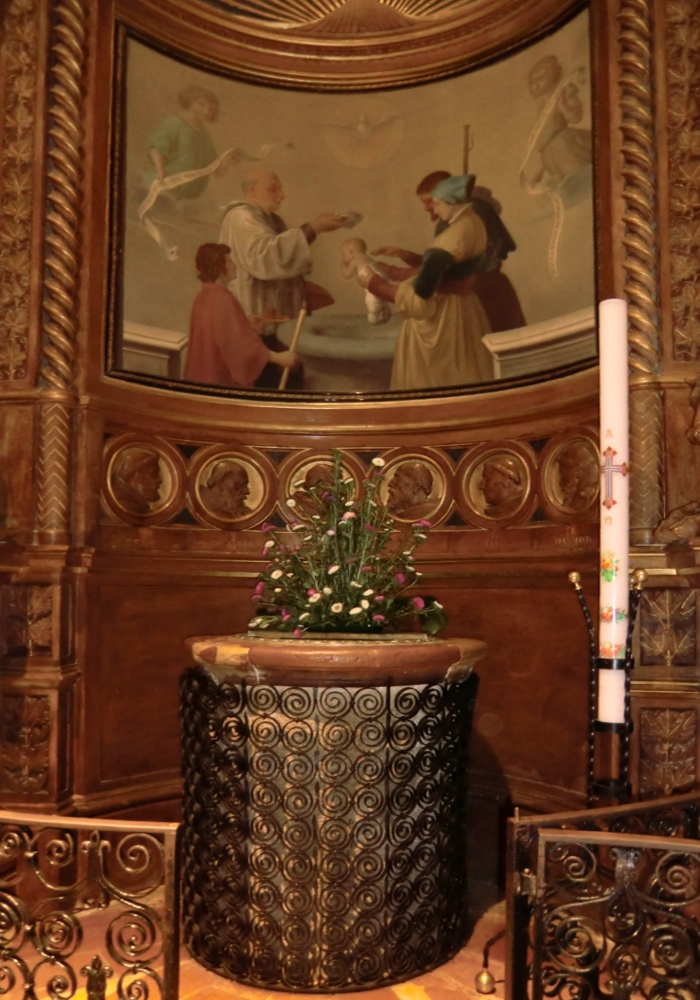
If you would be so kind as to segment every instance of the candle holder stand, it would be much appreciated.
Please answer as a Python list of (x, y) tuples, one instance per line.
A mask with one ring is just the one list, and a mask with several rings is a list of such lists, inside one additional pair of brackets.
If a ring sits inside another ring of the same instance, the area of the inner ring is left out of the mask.
[[(632, 654), (632, 637), (643, 586), (648, 574), (643, 570), (637, 570), (633, 575), (629, 598), (629, 623), (625, 659), (602, 658), (597, 655), (597, 640), (595, 627), (581, 585), (579, 572), (571, 572), (568, 577), (575, 589), (588, 628), (590, 660), (589, 707), (588, 806), (627, 802), (631, 796), (631, 785), (629, 779), (629, 748), (632, 729), (630, 691), (630, 680), (634, 662)], [(598, 679), (600, 670), (623, 670), (625, 675), (624, 686), (624, 721), (620, 723), (598, 721), (596, 717), (598, 704)]]

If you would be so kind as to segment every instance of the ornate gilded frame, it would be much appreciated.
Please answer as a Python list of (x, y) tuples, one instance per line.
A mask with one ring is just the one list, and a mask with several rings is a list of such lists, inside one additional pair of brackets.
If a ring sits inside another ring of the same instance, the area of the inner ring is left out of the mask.
[[(141, 41), (179, 59), (190, 60), (194, 67), (227, 73), (235, 79), (316, 92), (368, 91), (426, 83), (470, 70), (553, 31), (590, 4), (586, 1), (538, 0), (524, 9), (493, 1), (465, 0), (453, 14), (445, 0), (397, 0), (372, 6), (372, 0), (308, 0), (291, 7), (281, 0), (247, 0), (240, 4), (177, 3), (158, 5), (158, 16), (154, 18), (151, 3), (117, 3), (114, 26), (114, 81), (112, 123), (112, 146), (109, 304), (107, 314), (106, 373), (123, 381), (229, 398), (294, 402), (300, 398), (295, 392), (255, 389), (252, 393), (209, 385), (204, 388), (175, 379), (132, 372), (119, 363), (121, 340), (118, 331), (122, 292), (121, 265), (124, 239), (125, 101), (126, 52), (129, 39)], [(449, 398), (550, 381), (552, 370), (521, 377), (512, 377), (477, 385), (413, 391), (330, 393), (347, 402)], [(357, 3), (367, 30), (356, 38), (336, 34), (337, 24), (326, 25), (327, 19), (354, 7)], [(425, 12), (421, 17), (411, 16), (415, 23), (391, 32), (371, 30), (373, 11), (384, 8), (398, 18), (410, 18), (413, 8)], [(596, 362), (591, 359), (557, 368), (556, 378), (592, 367)], [(260, 20), (205, 10), (206, 6), (235, 8)], [(327, 402), (329, 393), (303, 392), (303, 403)], [(264, 20), (277, 14), (284, 24)]]

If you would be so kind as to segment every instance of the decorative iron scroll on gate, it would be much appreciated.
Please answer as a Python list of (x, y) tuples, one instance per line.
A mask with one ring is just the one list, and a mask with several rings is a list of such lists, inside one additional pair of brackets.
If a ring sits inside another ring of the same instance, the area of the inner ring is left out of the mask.
[(108, 993), (123, 1000), (178, 1000), (179, 954), (179, 911), (178, 824), (150, 824), (0, 812), (0, 995), (34, 1000), (44, 996), (59, 1000), (85, 995), (90, 1000), (103, 1000)]
[(700, 793), (695, 793), (626, 806), (511, 820), (509, 833), (508, 940), (506, 980), (506, 1000), (538, 1000), (550, 996), (566, 1000), (642, 1000), (696, 1000), (700, 995)]

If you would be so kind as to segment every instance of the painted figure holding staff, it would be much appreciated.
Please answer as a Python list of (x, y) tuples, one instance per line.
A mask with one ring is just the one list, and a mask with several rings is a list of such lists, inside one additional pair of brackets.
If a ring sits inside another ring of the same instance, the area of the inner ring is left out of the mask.
[[(238, 276), (230, 287), (246, 314), (271, 317), (262, 332), (265, 343), (272, 350), (279, 350), (282, 346), (276, 335), (276, 324), (282, 318), (298, 317), (305, 301), (311, 311), (333, 303), (332, 295), (305, 280), (312, 268), (311, 246), (319, 234), (337, 230), (347, 225), (347, 215), (323, 212), (308, 223), (290, 229), (277, 213), (285, 197), (281, 180), (276, 173), (262, 166), (253, 166), (244, 171), (242, 184), (244, 199), (228, 204), (220, 234), (220, 241), (229, 247)], [(268, 369), (256, 385), (277, 386), (279, 374)]]

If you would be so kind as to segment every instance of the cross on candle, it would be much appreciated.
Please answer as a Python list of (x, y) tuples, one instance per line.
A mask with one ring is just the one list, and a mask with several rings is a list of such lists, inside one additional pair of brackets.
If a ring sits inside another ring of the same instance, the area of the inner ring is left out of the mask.
[(622, 463), (618, 465), (614, 465), (614, 456), (618, 453), (610, 446), (602, 452), (604, 463), (600, 466), (600, 470), (604, 477), (604, 485), (605, 495), (602, 501), (602, 505), (609, 510), (618, 502), (613, 497), (613, 474), (617, 473), (627, 477), (628, 469), (627, 463)]

